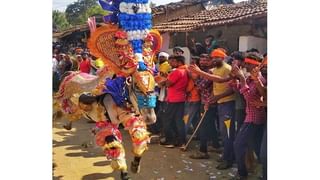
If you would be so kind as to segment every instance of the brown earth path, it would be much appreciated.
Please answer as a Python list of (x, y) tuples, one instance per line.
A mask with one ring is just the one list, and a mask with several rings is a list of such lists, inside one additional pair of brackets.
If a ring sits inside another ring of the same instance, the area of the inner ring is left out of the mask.
[[(53, 161), (56, 166), (53, 171), (53, 180), (119, 180), (120, 174), (118, 171), (113, 171), (108, 162), (101, 151), (101, 149), (92, 145), (93, 137), (90, 132), (90, 128), (94, 126), (83, 119), (78, 121), (73, 124), (73, 128), (70, 132), (62, 128), (63, 124), (67, 121), (60, 119), (58, 119), (53, 122)], [(216, 159), (218, 158), (218, 154), (214, 153), (210, 153), (210, 159), (206, 160), (194, 160), (187, 157), (198, 149), (198, 141), (193, 141), (190, 148), (187, 152), (183, 152), (176, 148), (172, 149), (168, 149), (156, 144), (150, 144), (149, 149), (144, 155), (141, 164), (141, 172), (138, 174), (133, 174), (129, 171), (130, 175), (133, 180), (177, 180), (175, 179), (187, 180), (230, 179), (235, 173), (236, 169), (234, 168), (227, 170), (216, 170), (215, 167), (217, 164)], [(126, 150), (127, 163), (129, 164), (133, 158), (130, 152), (131, 148), (131, 141), (127, 131), (121, 130), (124, 139), (124, 143)], [(88, 144), (87, 147), (82, 144)], [(253, 179), (257, 178), (249, 178)]]

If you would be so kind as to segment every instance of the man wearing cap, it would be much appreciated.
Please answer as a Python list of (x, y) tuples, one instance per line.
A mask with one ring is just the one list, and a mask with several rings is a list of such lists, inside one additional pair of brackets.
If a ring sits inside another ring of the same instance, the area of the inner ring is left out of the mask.
[[(163, 133), (163, 121), (165, 113), (165, 107), (166, 87), (159, 84), (158, 85), (160, 89), (160, 90), (157, 103), (157, 112), (156, 110), (157, 116), (157, 120), (155, 124), (150, 125), (150, 132), (154, 134), (158, 134), (160, 132), (162, 135)], [(171, 70), (171, 67), (168, 61), (169, 55), (168, 53), (164, 52), (160, 52), (158, 56), (159, 64), (159, 68), (160, 77), (165, 78), (167, 78), (168, 75)]]
[(160, 52), (158, 56), (159, 62), (159, 70), (161, 74), (161, 75), (166, 77), (171, 69), (171, 67), (168, 61), (169, 55), (168, 53), (164, 52)]
[(240, 92), (244, 97), (246, 101), (246, 116), (244, 122), (240, 128), (235, 140), (234, 145), (235, 154), (236, 160), (238, 167), (238, 174), (235, 179), (246, 179), (248, 174), (247, 169), (245, 163), (245, 157), (246, 151), (249, 145), (253, 148), (257, 156), (259, 156), (260, 150), (261, 140), (263, 135), (264, 125), (266, 121), (266, 112), (264, 106), (256, 106), (257, 102), (261, 101), (261, 97), (265, 94), (261, 91), (263, 91), (265, 84), (265, 80), (262, 76), (258, 67), (261, 63), (262, 57), (258, 57), (257, 54), (250, 53), (244, 60), (246, 69), (250, 72), (250, 76), (247, 79), (237, 66), (234, 66), (232, 72), (234, 74), (240, 79)]
[(173, 54), (176, 56), (182, 56), (184, 54), (184, 50), (179, 46), (177, 46), (173, 48)]

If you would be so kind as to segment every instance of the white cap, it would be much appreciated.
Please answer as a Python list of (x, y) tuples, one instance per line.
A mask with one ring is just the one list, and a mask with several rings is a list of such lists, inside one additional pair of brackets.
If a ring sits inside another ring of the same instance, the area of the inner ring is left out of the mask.
[(158, 56), (158, 57), (163, 56), (167, 58), (169, 57), (169, 54), (165, 52), (160, 52)]

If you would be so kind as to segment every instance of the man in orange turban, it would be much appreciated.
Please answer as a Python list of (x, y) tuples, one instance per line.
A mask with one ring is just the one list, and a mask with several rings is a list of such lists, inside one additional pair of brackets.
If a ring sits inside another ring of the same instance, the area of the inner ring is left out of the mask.
[[(219, 83), (214, 81), (213, 86), (213, 101), (217, 103), (218, 107), (219, 127), (222, 137), (223, 141), (224, 149), (222, 160), (224, 160), (216, 168), (220, 170), (229, 168), (232, 166), (234, 155), (233, 144), (235, 133), (234, 117), (235, 105), (235, 98), (233, 90), (230, 87), (227, 82)], [(213, 50), (210, 55), (214, 62), (215, 67), (212, 71), (213, 74), (222, 78), (229, 78), (232, 69), (230, 65), (225, 62), (225, 58), (227, 57), (226, 50), (220, 48), (216, 48), (218, 49)], [(229, 124), (227, 127), (225, 124), (225, 120)]]
[(224, 58), (228, 55), (226, 55), (226, 50), (225, 50), (222, 48), (218, 48), (214, 50), (211, 52), (211, 57), (214, 58)]

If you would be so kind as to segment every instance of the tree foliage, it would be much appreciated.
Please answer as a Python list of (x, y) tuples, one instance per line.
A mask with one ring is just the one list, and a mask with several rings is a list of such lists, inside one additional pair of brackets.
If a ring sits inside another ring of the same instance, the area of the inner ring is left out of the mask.
[(88, 18), (89, 17), (98, 15), (102, 15), (104, 16), (108, 14), (108, 12), (102, 9), (103, 8), (99, 5), (94, 5), (96, 6), (91, 7), (85, 11), (85, 13), (81, 15), (81, 19), (80, 17), (81, 22), (86, 22)]
[(65, 13), (66, 13), (66, 17), (69, 23), (73, 25), (81, 24), (85, 23), (87, 19), (86, 14), (89, 9), (98, 5), (97, 1), (95, 0), (79, 0), (67, 6)]
[(102, 9), (103, 8), (99, 5), (96, 5), (92, 7), (87, 10), (85, 14), (86, 18), (87, 20), (87, 18), (98, 14), (100, 15), (104, 15), (104, 16), (108, 14), (108, 12)]
[(62, 31), (70, 27), (70, 25), (66, 18), (65, 13), (61, 12), (57, 10), (53, 10), (52, 14), (53, 30), (56, 31)]

